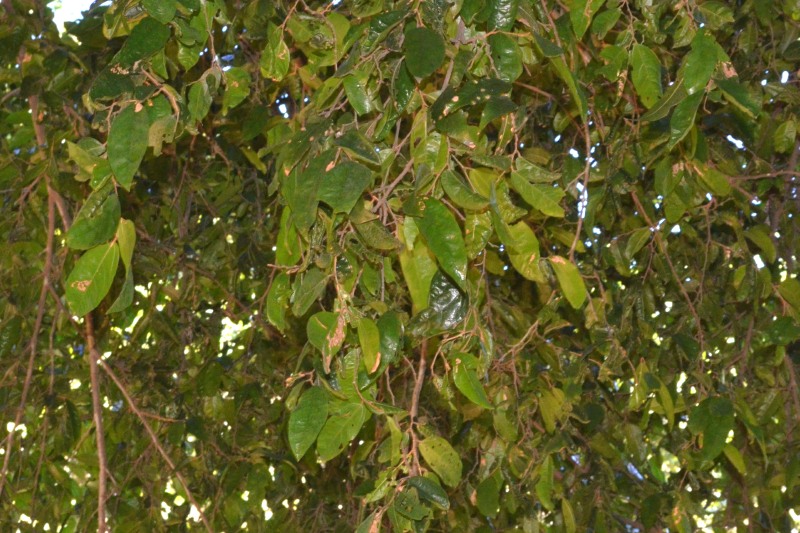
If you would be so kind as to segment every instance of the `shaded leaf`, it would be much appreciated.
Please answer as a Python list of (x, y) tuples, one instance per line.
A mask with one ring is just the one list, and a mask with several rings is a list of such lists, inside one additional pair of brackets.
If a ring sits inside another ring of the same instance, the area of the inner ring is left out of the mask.
[(324, 426), (327, 418), (328, 410), (327, 396), (324, 390), (318, 387), (313, 387), (306, 390), (300, 398), (296, 407), (289, 416), (288, 429), (288, 436), (290, 448), (296, 460), (300, 460), (314, 443)]
[(138, 170), (148, 145), (149, 120), (146, 112), (141, 109), (137, 110), (138, 105), (128, 105), (112, 121), (107, 143), (108, 160), (117, 182), (126, 190), (130, 190), (134, 176)]

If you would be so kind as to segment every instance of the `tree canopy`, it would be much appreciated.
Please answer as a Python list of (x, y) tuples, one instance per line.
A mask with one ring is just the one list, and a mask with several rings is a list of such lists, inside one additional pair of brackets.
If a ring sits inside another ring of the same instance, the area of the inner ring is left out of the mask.
[(5, 531), (509, 531), (797, 531), (800, 509), (800, 343), (798, 152), (800, 5), (795, 1), (744, 0), (100, 0), (60, 33), (44, 0), (2, 0), (0, 17), (0, 405), (6, 429), (0, 449), (0, 527)]

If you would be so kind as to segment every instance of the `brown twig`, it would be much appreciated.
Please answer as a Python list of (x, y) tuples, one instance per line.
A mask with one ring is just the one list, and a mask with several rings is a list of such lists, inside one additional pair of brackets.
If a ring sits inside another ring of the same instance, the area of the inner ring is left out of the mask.
[(420, 347), (420, 358), (418, 366), (418, 370), (415, 377), (415, 381), (409, 413), (409, 429), (412, 441), (411, 454), (412, 459), (411, 476), (418, 475), (419, 471), (418, 444), (414, 427), (418, 413), (419, 405), (419, 401), (426, 371), (427, 359), (427, 339), (424, 339)]
[(132, 412), (134, 413), (144, 427), (156, 449), (167, 464), (178, 480), (183, 488), (188, 500), (198, 511), (201, 520), (205, 528), (209, 533), (214, 532), (202, 509), (190, 490), (187, 482), (183, 475), (177, 469), (175, 464), (163, 448), (154, 431), (148, 423), (146, 419), (146, 415), (139, 409), (131, 397), (127, 389), (107, 364), (101, 360), (99, 365), (112, 380), (120, 391)]
[(98, 533), (103, 533), (107, 531), (106, 516), (106, 506), (108, 469), (104, 438), (102, 410), (102, 404), (100, 396), (100, 378), (98, 368), (98, 363), (100, 356), (96, 346), (95, 332), (92, 314), (90, 313), (85, 316), (85, 335), (89, 358), (93, 416), (95, 427), (98, 464), (98, 506), (97, 510), (98, 522)]

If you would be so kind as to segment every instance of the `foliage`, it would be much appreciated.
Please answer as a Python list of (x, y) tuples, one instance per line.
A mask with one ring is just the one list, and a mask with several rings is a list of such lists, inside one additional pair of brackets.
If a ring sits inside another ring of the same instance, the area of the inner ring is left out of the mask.
[(40, 0), (5, 0), (0, 11), (1, 239), (6, 244), (0, 262), (0, 403), (9, 431), (3, 442), (1, 529), (87, 531), (106, 520), (111, 531), (203, 530), (378, 531), (688, 531), (707, 530), (789, 531), (800, 500), (799, 402), (797, 378), (800, 301), (797, 216), (798, 6), (794, 1), (539, 0), (120, 0), (96, 5), (61, 36)]

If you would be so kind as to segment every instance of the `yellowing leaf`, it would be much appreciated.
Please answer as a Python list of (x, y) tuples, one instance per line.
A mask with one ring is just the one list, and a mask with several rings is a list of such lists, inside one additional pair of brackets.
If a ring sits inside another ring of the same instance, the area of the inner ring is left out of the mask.
[(587, 292), (583, 279), (577, 267), (573, 263), (562, 257), (558, 256), (550, 257), (550, 262), (555, 272), (563, 293), (566, 298), (572, 307), (576, 309), (580, 308), (586, 300)]

